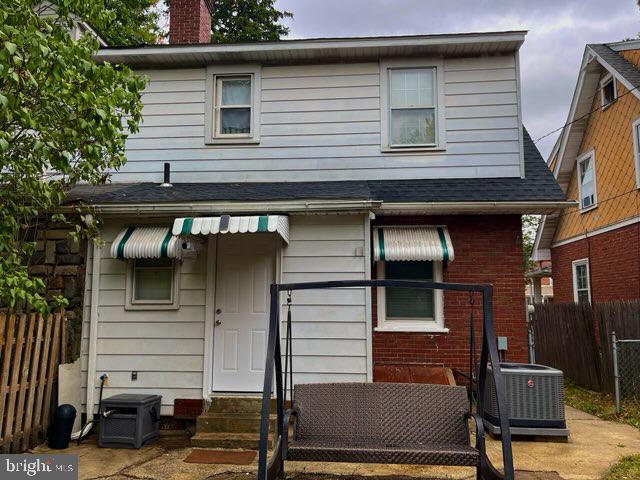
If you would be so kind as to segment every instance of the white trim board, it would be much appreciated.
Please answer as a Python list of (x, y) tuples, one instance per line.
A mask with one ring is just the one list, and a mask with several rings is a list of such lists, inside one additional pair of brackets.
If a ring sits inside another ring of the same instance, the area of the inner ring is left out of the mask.
[(557, 242), (551, 245), (551, 248), (559, 247), (565, 245), (601, 234), (605, 233), (634, 224), (640, 222), (640, 216), (638, 216), (613, 224), (576, 236), (572, 237), (568, 239)]

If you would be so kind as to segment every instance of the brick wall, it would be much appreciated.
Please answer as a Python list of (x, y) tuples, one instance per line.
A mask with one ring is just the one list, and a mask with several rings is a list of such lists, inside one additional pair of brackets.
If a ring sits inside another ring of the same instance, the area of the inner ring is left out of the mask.
[[(444, 266), (444, 282), (479, 283), (489, 283), (494, 285), (494, 310), (496, 335), (508, 337), (507, 361), (527, 362), (527, 348), (525, 324), (525, 295), (521, 227), (521, 217), (516, 215), (472, 216), (461, 215), (436, 217), (378, 217), (375, 225), (402, 224), (442, 224), (448, 227), (455, 253), (455, 260)], [(398, 366), (404, 365), (408, 370), (418, 365), (426, 366), (436, 364), (467, 371), (469, 362), (469, 294), (461, 292), (444, 292), (444, 322), (450, 333), (444, 334), (373, 332), (373, 343), (374, 381), (387, 381), (388, 365), (393, 365), (397, 374)], [(479, 355), (481, 324), (481, 297), (476, 293), (475, 321), (477, 337), (478, 361)], [(373, 294), (373, 327), (377, 326), (377, 300), (375, 290)]]
[(591, 297), (593, 302), (640, 299), (640, 222), (632, 225), (560, 246), (551, 249), (553, 269), (554, 301), (569, 302), (574, 302), (572, 261), (589, 257), (589, 267), (591, 283)]

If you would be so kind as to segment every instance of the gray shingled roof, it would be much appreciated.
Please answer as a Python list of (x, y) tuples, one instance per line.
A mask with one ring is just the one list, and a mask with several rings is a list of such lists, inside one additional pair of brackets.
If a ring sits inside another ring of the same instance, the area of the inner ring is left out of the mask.
[(640, 88), (640, 70), (635, 65), (628, 61), (621, 55), (617, 52), (613, 50), (605, 44), (589, 44), (588, 47), (599, 56), (631, 84), (636, 88)]
[(352, 199), (391, 202), (447, 202), (470, 201), (484, 202), (529, 201), (564, 201), (566, 198), (525, 128), (524, 136), (525, 178), (424, 179), (416, 180), (327, 181), (317, 182), (239, 183), (175, 183), (172, 188), (160, 188), (157, 183), (112, 184), (96, 186), (75, 186), (66, 199), (68, 204), (80, 201), (97, 204), (171, 203), (209, 201), (252, 201), (318, 199)]

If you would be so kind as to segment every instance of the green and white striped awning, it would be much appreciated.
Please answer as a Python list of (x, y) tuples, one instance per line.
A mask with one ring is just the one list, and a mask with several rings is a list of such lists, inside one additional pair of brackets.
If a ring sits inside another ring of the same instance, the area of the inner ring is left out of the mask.
[(180, 258), (182, 249), (179, 237), (172, 235), (170, 227), (134, 227), (132, 226), (124, 229), (117, 235), (111, 246), (111, 253), (112, 257), (122, 260), (130, 258)]
[(197, 235), (247, 233), (264, 233), (268, 232), (277, 233), (288, 243), (289, 241), (289, 224), (288, 217), (283, 215), (236, 216), (223, 215), (218, 217), (195, 217), (179, 218), (175, 219), (172, 231), (174, 235)]
[(443, 226), (431, 226), (409, 227), (388, 226), (375, 228), (373, 234), (373, 249), (375, 261), (450, 261), (454, 260), (454, 252), (448, 230)]

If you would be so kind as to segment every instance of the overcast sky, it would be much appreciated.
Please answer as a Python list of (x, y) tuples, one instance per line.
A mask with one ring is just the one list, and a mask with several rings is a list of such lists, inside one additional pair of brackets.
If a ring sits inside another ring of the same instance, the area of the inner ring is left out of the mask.
[[(534, 140), (564, 124), (577, 76), (578, 70), (585, 44), (610, 42), (635, 37), (640, 33), (640, 13), (635, 0), (379, 0), (277, 0), (278, 8), (294, 12), (294, 19), (288, 23), (291, 29), (289, 38), (373, 35), (390, 35), (519, 30), (529, 31), (521, 51), (523, 110), (524, 122)], [(537, 143), (545, 158), (552, 146), (557, 134)]]

